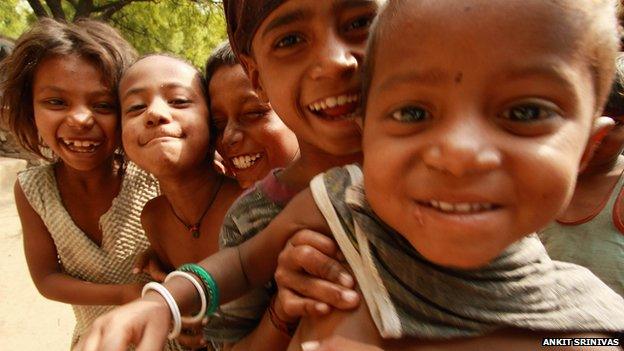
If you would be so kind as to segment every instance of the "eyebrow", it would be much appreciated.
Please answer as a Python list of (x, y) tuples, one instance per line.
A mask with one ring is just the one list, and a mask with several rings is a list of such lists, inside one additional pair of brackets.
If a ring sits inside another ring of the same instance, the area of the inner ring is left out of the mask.
[[(164, 88), (168, 89), (177, 88), (182, 88), (190, 92), (193, 92), (192, 88), (186, 85), (180, 83), (174, 82), (169, 82), (171, 83), (166, 83), (159, 86), (159, 88)], [(149, 88), (145, 87), (135, 87), (137, 88), (132, 88), (123, 94), (122, 99), (122, 100), (126, 98), (131, 95), (140, 94), (144, 92)]]
[(372, 5), (376, 5), (376, 1), (374, 0), (336, 0), (333, 5), (332, 8), (335, 13), (339, 10), (358, 8), (370, 7)]
[(311, 12), (309, 9), (298, 9), (286, 13), (273, 19), (262, 32), (261, 36), (264, 37), (269, 33), (277, 28), (285, 26), (293, 23), (298, 22), (303, 20), (309, 16)]
[(500, 77), (500, 79), (507, 80), (514, 80), (534, 76), (544, 76), (555, 81), (570, 91), (575, 91), (575, 86), (569, 78), (570, 75), (565, 68), (556, 64), (540, 63), (538, 64), (529, 64), (525, 66), (515, 67), (508, 71), (503, 73)]
[(427, 69), (429, 70), (410, 71), (412, 72), (395, 74), (384, 80), (382, 82), (379, 86), (378, 90), (384, 91), (393, 86), (397, 85), (419, 83), (417, 84), (435, 85), (439, 85), (450, 81), (451, 79), (450, 75), (438, 69)]
[[(50, 91), (58, 93), (65, 93), (69, 91), (67, 90), (57, 86), (52, 85), (48, 85), (42, 87), (38, 89), (39, 92), (43, 92)], [(88, 92), (87, 95), (90, 96), (95, 96), (112, 95), (111, 91), (107, 90), (95, 90), (97, 91)]]

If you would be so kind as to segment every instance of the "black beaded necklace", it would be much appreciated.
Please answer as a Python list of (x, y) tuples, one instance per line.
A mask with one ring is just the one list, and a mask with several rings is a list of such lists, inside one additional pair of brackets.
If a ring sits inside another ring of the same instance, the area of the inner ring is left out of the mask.
[(184, 225), (191, 235), (195, 238), (199, 238), (200, 234), (200, 226), (203, 219), (206, 214), (211, 207), (216, 198), (219, 191), (222, 185), (224, 176), (220, 175), (218, 177), (217, 184), (213, 187), (213, 191), (207, 204), (206, 207), (196, 223), (192, 224), (188, 224), (178, 215), (173, 207), (168, 200), (172, 213), (178, 219), (180, 223)]

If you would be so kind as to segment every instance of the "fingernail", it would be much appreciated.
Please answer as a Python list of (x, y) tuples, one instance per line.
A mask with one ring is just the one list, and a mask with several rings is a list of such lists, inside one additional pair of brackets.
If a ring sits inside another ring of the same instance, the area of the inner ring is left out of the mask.
[(342, 299), (348, 302), (354, 302), (357, 300), (358, 296), (358, 295), (355, 291), (349, 290), (341, 292)]
[(323, 303), (316, 303), (315, 306), (315, 308), (318, 312), (325, 313), (329, 312), (329, 307), (327, 304)]
[(352, 287), (353, 285), (353, 279), (350, 274), (345, 273), (341, 273), (339, 277), (339, 281), (343, 286), (348, 287)]
[(132, 269), (132, 273), (134, 274), (138, 274), (140, 270), (138, 269), (140, 268), (136, 268), (136, 267)]
[(308, 341), (301, 344), (301, 349), (304, 351), (313, 351), (319, 348), (320, 347), (320, 343), (317, 341)]

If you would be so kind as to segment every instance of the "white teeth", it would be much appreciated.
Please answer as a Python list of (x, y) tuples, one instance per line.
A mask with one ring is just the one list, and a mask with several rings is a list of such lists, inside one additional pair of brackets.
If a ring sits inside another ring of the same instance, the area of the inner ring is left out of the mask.
[(429, 203), (432, 207), (442, 211), (443, 212), (468, 213), (475, 212), (488, 211), (493, 208), (493, 204), (489, 203), (451, 203), (440, 201), (434, 200), (430, 200)]
[(93, 152), (95, 148), (101, 144), (101, 142), (90, 140), (84, 140), (64, 139), (60, 139), (71, 151), (80, 152)]
[(309, 104), (308, 107), (311, 111), (316, 112), (329, 108), (331, 108), (354, 102), (359, 100), (359, 94), (345, 94), (337, 96), (329, 97), (322, 100)]
[(232, 163), (236, 169), (245, 169), (250, 167), (254, 165), (257, 159), (258, 160), (261, 156), (260, 152), (255, 154), (251, 154), (238, 156), (231, 158)]

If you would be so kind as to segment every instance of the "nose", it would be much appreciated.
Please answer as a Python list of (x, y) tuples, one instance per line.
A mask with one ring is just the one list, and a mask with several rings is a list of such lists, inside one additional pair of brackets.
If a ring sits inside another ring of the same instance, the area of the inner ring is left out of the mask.
[(243, 133), (235, 122), (229, 121), (228, 122), (224, 130), (222, 139), (222, 143), (225, 147), (227, 151), (234, 147), (241, 143), (243, 139)]
[(172, 119), (167, 102), (160, 99), (154, 99), (151, 104), (147, 107), (146, 114), (145, 125), (149, 127), (158, 126), (158, 125), (170, 123)]
[(502, 164), (502, 156), (500, 150), (489, 141), (490, 136), (482, 125), (465, 122), (459, 120), (449, 126), (444, 130), (441, 138), (437, 138), (436, 141), (425, 148), (422, 158), (427, 167), (458, 177), (462, 177), (487, 172), (495, 169)]
[(92, 112), (88, 107), (84, 106), (76, 106), (69, 111), (67, 122), (68, 125), (74, 128), (83, 129), (90, 129), (95, 123)]
[(347, 78), (356, 73), (359, 65), (363, 57), (362, 49), (354, 44), (348, 42), (342, 38), (336, 33), (330, 29), (326, 40), (320, 43), (320, 46), (315, 57), (315, 61), (310, 71), (311, 78), (315, 80), (323, 78)]

